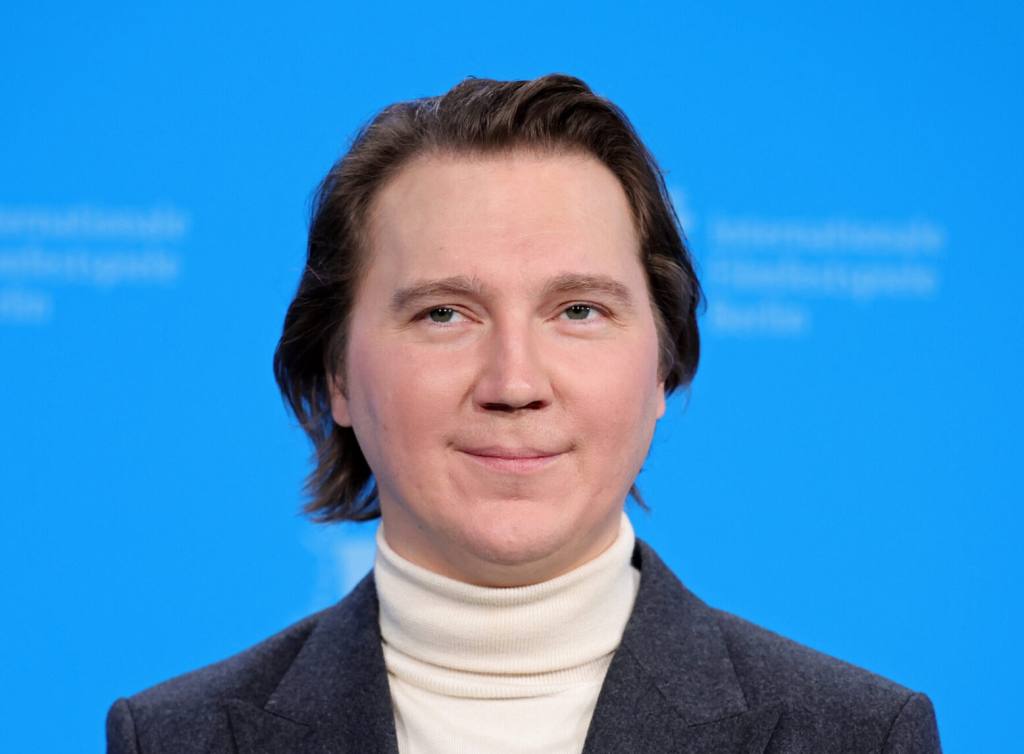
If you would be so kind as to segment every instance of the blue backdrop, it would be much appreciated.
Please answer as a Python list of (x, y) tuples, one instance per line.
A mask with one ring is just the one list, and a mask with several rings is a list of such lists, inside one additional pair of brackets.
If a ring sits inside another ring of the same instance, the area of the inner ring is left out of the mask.
[(269, 361), (302, 264), (309, 193), (360, 124), (389, 101), (440, 93), (467, 75), (522, 79), (557, 70), (577, 75), (624, 107), (666, 171), (708, 292), (703, 361), (689, 400), (674, 398), (640, 482), (652, 513), (632, 512), (636, 527), (704, 600), (932, 695), (948, 752), (1018, 749), (1021, 594), (1022, 279), (1021, 12), (1017, 4), (922, 2), (444, 4), (38, 3), (9, 6), (0, 25), (0, 493), (1, 751), (99, 751), (105, 710), (114, 698), (235, 652), (340, 597), (371, 562), (373, 526), (317, 528), (296, 515), (309, 448), (276, 393)]

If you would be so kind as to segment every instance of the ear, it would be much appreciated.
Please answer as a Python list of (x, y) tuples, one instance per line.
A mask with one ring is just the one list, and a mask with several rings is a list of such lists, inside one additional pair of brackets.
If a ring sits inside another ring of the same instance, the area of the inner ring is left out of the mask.
[(337, 424), (344, 427), (351, 427), (352, 423), (349, 411), (349, 402), (339, 378), (335, 375), (328, 375), (330, 399), (332, 417)]
[(661, 419), (665, 413), (666, 409), (665, 381), (661, 381), (658, 385), (657, 392), (657, 406), (656, 419)]

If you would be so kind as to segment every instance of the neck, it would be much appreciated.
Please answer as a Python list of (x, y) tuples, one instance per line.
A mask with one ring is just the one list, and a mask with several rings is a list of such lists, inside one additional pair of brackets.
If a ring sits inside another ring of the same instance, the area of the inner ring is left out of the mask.
[(446, 683), (470, 680), (467, 674), (498, 674), (504, 676), (544, 676), (546, 683), (607, 659), (619, 643), (635, 597), (640, 575), (630, 564), (635, 538), (629, 521), (623, 513), (617, 538), (603, 553), (579, 567), (553, 579), (526, 586), (495, 588), (466, 583), (432, 572), (401, 557), (390, 548), (382, 532), (378, 530), (378, 550), (374, 573), (380, 600), (380, 624), (390, 670), (402, 672), (423, 682), (421, 670), (444, 668)]

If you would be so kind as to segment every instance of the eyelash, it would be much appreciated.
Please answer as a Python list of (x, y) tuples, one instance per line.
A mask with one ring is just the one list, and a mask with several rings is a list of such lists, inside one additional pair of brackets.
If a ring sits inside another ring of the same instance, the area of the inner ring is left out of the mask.
[[(430, 324), (440, 328), (453, 327), (455, 323), (448, 323), (434, 322), (429, 319), (432, 313), (441, 311), (448, 312), (461, 316), (465, 316), (455, 308), (450, 306), (435, 306), (423, 311), (416, 319), (426, 321)], [(564, 314), (570, 310), (579, 307), (584, 307), (595, 313), (604, 317), (610, 316), (603, 308), (591, 303), (575, 302), (566, 305), (561, 308), (559, 314)], [(593, 318), (589, 317), (583, 320), (569, 320), (579, 322), (590, 322)]]

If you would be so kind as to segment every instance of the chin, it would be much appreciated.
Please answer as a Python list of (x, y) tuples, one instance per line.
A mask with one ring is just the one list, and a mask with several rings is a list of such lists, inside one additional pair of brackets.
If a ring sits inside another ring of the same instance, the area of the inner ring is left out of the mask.
[(547, 560), (564, 549), (555, 542), (549, 542), (535, 535), (527, 539), (522, 539), (508, 537), (474, 538), (464, 550), (471, 553), (474, 559), (493, 566), (513, 568), (526, 566)]
[(517, 580), (519, 576), (532, 574), (542, 580), (556, 575), (552, 570), (560, 570), (561, 561), (575, 561), (574, 533), (578, 533), (579, 527), (550, 515), (529, 510), (530, 506), (526, 506), (514, 515), (481, 516), (464, 521), (458, 528), (456, 545), (486, 572), (479, 574), (491, 580), (507, 571), (508, 580)]

